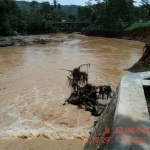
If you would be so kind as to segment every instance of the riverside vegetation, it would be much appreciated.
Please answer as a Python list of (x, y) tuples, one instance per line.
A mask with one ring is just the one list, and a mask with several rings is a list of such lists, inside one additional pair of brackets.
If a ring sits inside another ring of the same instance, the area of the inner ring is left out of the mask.
[[(22, 35), (31, 34), (49, 33), (56, 32), (62, 32), (58, 27), (51, 26), (53, 22), (62, 22), (63, 19), (69, 22), (82, 21), (86, 21), (90, 22), (90, 26), (82, 30), (87, 34), (90, 34), (96, 32), (107, 31), (109, 32), (114, 31), (118, 31), (131, 30), (136, 27), (140, 27), (144, 25), (136, 23), (136, 26), (132, 28), (127, 28), (132, 24), (139, 20), (144, 21), (149, 21), (150, 13), (150, 5), (147, 0), (141, 0), (141, 6), (136, 6), (133, 4), (137, 1), (129, 0), (105, 0), (103, 1), (97, 0), (96, 3), (92, 4), (92, 0), (88, 0), (85, 6), (78, 6), (74, 5), (66, 6), (61, 6), (58, 1), (54, 0), (51, 4), (47, 1), (43, 1), (41, 4), (36, 1), (32, 0), (31, 2), (19, 1), (10, 0), (4, 1), (6, 0), (0, 0), (0, 11), (1, 9), (0, 18), (1, 23), (0, 26), (0, 36), (6, 36), (15, 35), (21, 33)], [(149, 23), (143, 24), (149, 27)]]
[[(0, 36), (7, 36), (20, 35), (35, 34), (52, 33), (59, 32), (59, 28), (54, 27), (51, 23), (56, 22), (60, 22), (64, 19), (69, 20), (75, 20), (74, 17), (75, 19), (74, 13), (78, 12), (77, 11), (78, 6), (70, 5), (72, 6), (62, 6), (55, 0), (53, 0), (53, 2), (51, 5), (48, 1), (44, 1), (41, 3), (37, 3), (39, 2), (32, 0), (34, 1), (29, 2), (21, 1), (10, 0), (4, 1), (6, 0), (1, 0), (0, 3), (0, 23), (1, 21), (0, 28)], [(69, 13), (71, 12), (72, 14)]]

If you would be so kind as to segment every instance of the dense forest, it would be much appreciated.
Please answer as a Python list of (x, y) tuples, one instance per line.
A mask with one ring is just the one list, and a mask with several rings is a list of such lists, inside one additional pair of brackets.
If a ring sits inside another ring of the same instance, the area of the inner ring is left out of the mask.
[[(84, 18), (79, 18), (82, 19), (83, 19), (88, 16), (89, 19), (92, 25), (85, 30), (89, 31), (122, 31), (126, 29), (127, 27), (136, 22), (148, 22), (150, 19), (150, 7), (149, 0), (141, 0), (141, 4), (140, 6), (136, 6), (133, 4), (137, 2), (133, 0), (105, 0), (102, 2), (97, 2), (97, 4), (91, 5), (90, 0), (88, 1), (89, 5), (84, 7), (84, 8), (79, 9), (78, 16), (84, 16)], [(86, 11), (86, 15), (85, 13)]]
[(31, 34), (44, 33), (59, 32), (60, 30), (52, 25), (53, 22), (62, 22), (62, 20), (71, 21), (75, 21), (76, 19), (77, 13), (79, 6), (72, 5), (68, 6), (62, 6), (55, 0), (53, 0), (53, 3), (51, 4), (47, 1), (41, 2), (43, 3), (37, 3), (39, 2), (32, 0), (34, 1), (28, 2), (24, 1), (6, 0), (0, 0), (0, 36), (3, 36), (14, 35), (18, 33), (21, 33), (22, 35)]
[(48, 1), (43, 1), (41, 4), (34, 0), (30, 2), (10, 0), (0, 0), (0, 36), (14, 35), (20, 32), (22, 35), (27, 34), (47, 33), (56, 32), (62, 32), (58, 27), (52, 26), (52, 22), (62, 22), (63, 19), (69, 22), (80, 21), (86, 21), (90, 22), (90, 26), (85, 30), (108, 31), (113, 31), (111, 30), (119, 31), (123, 30), (127, 27), (133, 23), (140, 21), (144, 21), (146, 22), (150, 20), (150, 5), (147, 0), (141, 0), (141, 6), (134, 6), (134, 0), (102, 0), (104, 1), (96, 0), (96, 4), (92, 4), (92, 0), (88, 0), (85, 6), (78, 6), (74, 5), (68, 6), (62, 6), (59, 2), (55, 0), (51, 3)]

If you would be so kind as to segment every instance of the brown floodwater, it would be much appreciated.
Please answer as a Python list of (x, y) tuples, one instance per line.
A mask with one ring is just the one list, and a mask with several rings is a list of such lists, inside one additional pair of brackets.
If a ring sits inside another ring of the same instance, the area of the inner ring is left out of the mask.
[(0, 48), (0, 139), (13, 139), (17, 137), (23, 137), (32, 138), (42, 136), (54, 140), (80, 138), (82, 139), (87, 136), (89, 131), (93, 124), (93, 121), (98, 118), (91, 116), (90, 112), (83, 110), (71, 105), (61, 105), (70, 94), (70, 90), (67, 84), (67, 77), (69, 72), (60, 69), (67, 69), (71, 70), (81, 64), (90, 63), (90, 68), (88, 69), (89, 77), (89, 82), (96, 85), (110, 84), (114, 90), (119, 83), (122, 76), (129, 72), (122, 70), (131, 66), (141, 57), (144, 44), (140, 42), (118, 39), (95, 37), (89, 37), (75, 33), (71, 34), (56, 34), (55, 37), (61, 37), (67, 40), (61, 43), (51, 43), (44, 45), (36, 45), (32, 46)]

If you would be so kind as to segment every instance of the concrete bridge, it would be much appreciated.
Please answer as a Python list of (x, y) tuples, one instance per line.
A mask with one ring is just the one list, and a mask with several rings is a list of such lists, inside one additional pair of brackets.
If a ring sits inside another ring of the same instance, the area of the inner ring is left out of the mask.
[(55, 23), (51, 23), (52, 27), (58, 28), (60, 31), (67, 32), (73, 32), (80, 31), (84, 28), (88, 27), (90, 24), (89, 22), (53, 22)]

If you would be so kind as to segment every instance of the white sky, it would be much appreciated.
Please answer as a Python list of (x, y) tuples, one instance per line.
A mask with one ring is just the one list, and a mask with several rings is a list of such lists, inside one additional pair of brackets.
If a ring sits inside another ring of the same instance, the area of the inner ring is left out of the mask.
[[(80, 5), (84, 6), (85, 4), (85, 2), (89, 1), (87, 0), (56, 0), (62, 5), (69, 5), (73, 4), (76, 5)], [(53, 3), (53, 0), (37, 0), (37, 2), (48, 1), (51, 3), (49, 4)], [(142, 0), (134, 0), (138, 3), (135, 3), (135, 5), (139, 5), (139, 2)], [(33, 0), (24, 0), (27, 1), (31, 2)], [(95, 1), (96, 0), (92, 0), (93, 4)], [(19, 1), (23, 1), (21, 0), (16, 0)]]

